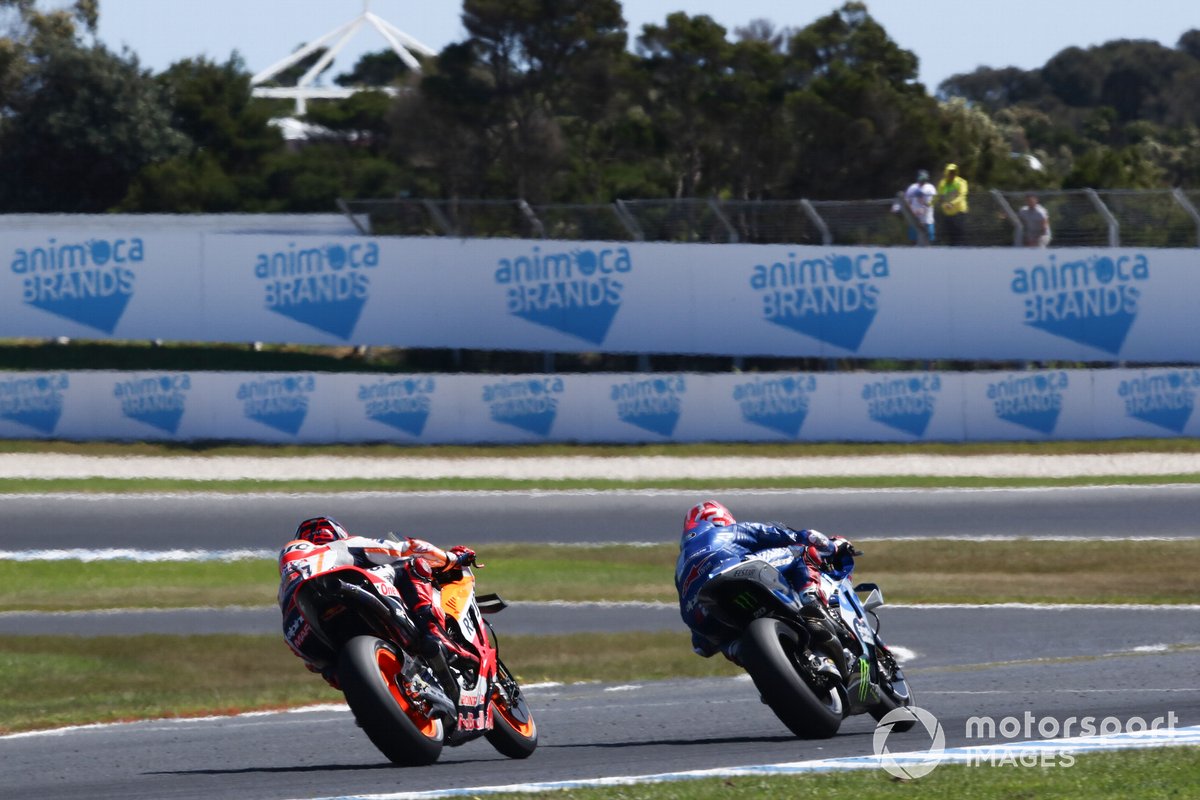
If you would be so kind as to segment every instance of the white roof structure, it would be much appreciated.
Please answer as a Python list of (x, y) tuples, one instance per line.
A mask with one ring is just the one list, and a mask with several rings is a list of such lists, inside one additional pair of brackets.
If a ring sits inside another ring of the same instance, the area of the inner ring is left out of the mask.
[[(370, 0), (363, 0), (363, 11), (359, 16), (314, 40), (252, 77), (253, 95), (259, 97), (295, 99), (295, 114), (304, 115), (308, 99), (340, 99), (348, 97), (362, 89), (354, 87), (317, 87), (314, 82), (352, 38), (365, 26), (373, 28), (383, 37), (394, 52), (413, 71), (420, 72), (420, 64), (413, 53), (429, 56), (436, 55), (435, 51), (370, 11)], [(323, 56), (299, 79), (295, 87), (266, 87), (261, 85), (322, 48), (328, 48)], [(395, 91), (392, 87), (366, 87), (389, 92)]]

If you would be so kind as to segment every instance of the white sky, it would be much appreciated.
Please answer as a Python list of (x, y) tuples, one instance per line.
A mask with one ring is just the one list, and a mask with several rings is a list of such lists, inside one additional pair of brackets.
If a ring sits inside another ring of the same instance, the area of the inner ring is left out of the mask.
[[(976, 66), (1036, 68), (1064, 47), (1092, 45), (1119, 38), (1146, 38), (1173, 47), (1183, 32), (1200, 26), (1200, 3), (1195, 0), (1144, 0), (1140, 3), (1114, 0), (1056, 0), (989, 2), (978, 0), (867, 0), (868, 9), (900, 46), (914, 52), (920, 58), (920, 77), (930, 91), (951, 74), (972, 71)], [(100, 0), (100, 38), (115, 51), (127, 45), (146, 67), (158, 71), (183, 58), (204, 55), (222, 62), (235, 50), (241, 54), (252, 74), (271, 65), (303, 43), (313, 40), (360, 14), (365, 0)], [(840, 0), (625, 0), (622, 4), (632, 42), (645, 23), (662, 23), (670, 12), (681, 10), (693, 15), (707, 14), (730, 30), (763, 17), (782, 27), (802, 27), (842, 6)], [(372, 11), (435, 50), (466, 37), (460, 20), (461, 0), (369, 0)], [(360, 55), (387, 47), (377, 32), (363, 28), (336, 62), (329, 76), (349, 70)], [(40, 0), (43, 7), (64, 4), (68, 0)]]

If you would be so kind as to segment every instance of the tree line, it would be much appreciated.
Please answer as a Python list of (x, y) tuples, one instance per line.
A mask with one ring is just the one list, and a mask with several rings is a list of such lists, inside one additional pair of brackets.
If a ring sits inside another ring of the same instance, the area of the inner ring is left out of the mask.
[[(331, 211), (337, 198), (522, 198), (539, 203), (605, 203), (619, 198), (850, 199), (892, 196), (922, 167), (936, 173), (952, 160), (975, 186), (1008, 189), (1199, 187), (1200, 183), (1200, 30), (1186, 31), (1173, 49), (1150, 41), (1123, 40), (1061, 51), (1039, 69), (983, 68), (949, 78), (932, 92), (917, 80), (918, 58), (891, 39), (863, 2), (850, 2), (803, 28), (782, 28), (762, 19), (730, 32), (707, 16), (676, 13), (631, 35), (618, 0), (462, 0), (466, 36), (410, 72), (390, 51), (367, 54), (335, 83), (391, 82), (398, 93), (361, 92), (343, 101), (310, 101), (305, 121), (320, 127), (301, 147), (287, 147), (272, 119), (290, 115), (290, 102), (252, 98), (249, 71), (236, 53), (223, 62), (185, 57), (157, 75), (141, 66), (135, 52), (114, 52), (97, 39), (98, 0), (79, 0), (53, 11), (39, 11), (34, 0), (0, 1), (0, 212), (234, 212)], [(295, 81), (304, 65), (279, 79)]]

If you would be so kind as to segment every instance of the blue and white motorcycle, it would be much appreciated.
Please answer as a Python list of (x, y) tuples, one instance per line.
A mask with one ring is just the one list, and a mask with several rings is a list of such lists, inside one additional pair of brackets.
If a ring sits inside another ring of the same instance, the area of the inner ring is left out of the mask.
[[(726, 640), (738, 639), (732, 651), (752, 678), (764, 701), (793, 733), (802, 738), (827, 738), (836, 734), (845, 716), (867, 713), (878, 720), (895, 709), (912, 705), (912, 693), (897, 659), (878, 635), (879, 623), (875, 610), (884, 604), (882, 592), (876, 584), (851, 584), (856, 550), (820, 562), (822, 589), (829, 602), (829, 611), (802, 605), (800, 596), (774, 566), (754, 557), (731, 566), (711, 577), (696, 597), (714, 619), (729, 629)], [(916, 718), (895, 723), (894, 729), (901, 732), (912, 728)], [(865, 601), (859, 599), (857, 592), (870, 592)]]

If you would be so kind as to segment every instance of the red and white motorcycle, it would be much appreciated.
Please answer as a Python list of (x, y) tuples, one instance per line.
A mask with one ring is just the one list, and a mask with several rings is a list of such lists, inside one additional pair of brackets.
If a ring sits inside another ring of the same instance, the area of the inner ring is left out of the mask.
[(434, 597), (445, 613), (448, 635), (480, 654), (479, 668), (449, 664), (442, 654), (421, 655), (421, 635), (394, 585), (367, 569), (348, 565), (310, 576), (296, 590), (295, 599), (313, 633), (337, 653), (337, 679), (357, 722), (377, 748), (395, 764), (422, 765), (436, 762), (444, 746), (455, 746), (483, 736), (504, 756), (526, 759), (537, 748), (538, 730), (518, 683), (498, 657), (496, 636), (484, 615), (501, 611), (507, 604), (494, 594), (475, 597), (475, 578), (469, 566), (436, 575)]

